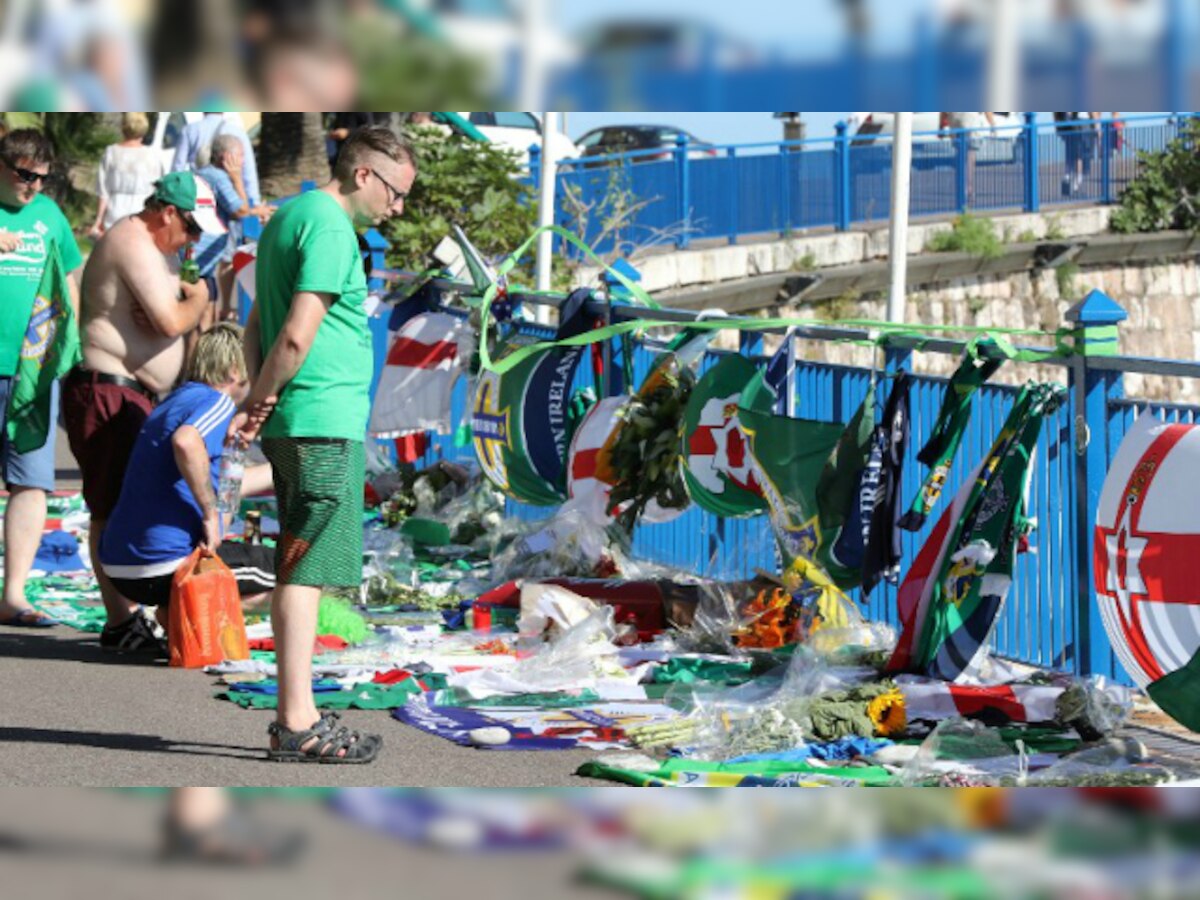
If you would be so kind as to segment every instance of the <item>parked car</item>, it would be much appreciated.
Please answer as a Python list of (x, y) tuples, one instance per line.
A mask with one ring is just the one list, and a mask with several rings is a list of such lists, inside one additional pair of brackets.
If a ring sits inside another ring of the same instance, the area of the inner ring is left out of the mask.
[[(534, 144), (541, 145), (541, 122), (533, 112), (460, 112), (459, 115), (465, 118), (493, 143), (517, 151), (522, 165), (529, 165), (529, 147)], [(556, 132), (550, 135), (550, 145), (556, 159), (573, 159), (579, 155), (577, 148), (567, 135)]]
[[(186, 125), (200, 121), (206, 113), (196, 111), (186, 112), (160, 112), (155, 115), (154, 126), (144, 139), (146, 145), (154, 147), (158, 151), (168, 171), (172, 165), (181, 133)], [(249, 113), (227, 112), (224, 116), (238, 119), (253, 142), (261, 118), (259, 113)]]
[[(915, 112), (913, 122), (914, 163), (936, 164), (939, 158), (951, 162), (957, 152), (953, 138), (955, 129), (972, 129), (977, 163), (1016, 162), (1022, 151), (1020, 142), (1022, 114), (1018, 112), (994, 112), (995, 133), (989, 132), (985, 112), (948, 113), (942, 112)], [(850, 123), (858, 123), (853, 130), (852, 146), (870, 146), (877, 141), (888, 142), (895, 132), (895, 112), (860, 112), (852, 115)]]
[(594, 157), (639, 151), (657, 150), (659, 152), (640, 154), (633, 158), (632, 162), (648, 162), (669, 159), (675, 151), (679, 136), (686, 136), (689, 144), (689, 159), (700, 159), (718, 156), (718, 152), (712, 145), (679, 128), (660, 125), (624, 125), (620, 126), (605, 126), (586, 132), (577, 143), (580, 154), (585, 157)]

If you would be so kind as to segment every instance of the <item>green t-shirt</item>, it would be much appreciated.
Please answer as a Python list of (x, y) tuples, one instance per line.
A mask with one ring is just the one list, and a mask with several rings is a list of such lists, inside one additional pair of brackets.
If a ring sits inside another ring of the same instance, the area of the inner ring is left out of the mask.
[(313, 344), (298, 373), (282, 391), (279, 402), (263, 429), (263, 437), (324, 437), (363, 441), (369, 414), (369, 389), (374, 370), (373, 349), (364, 304), (368, 288), (353, 223), (333, 198), (316, 189), (287, 202), (269, 221), (259, 241), (256, 270), (256, 300), (259, 310), (264, 359), (281, 330), (295, 293), (302, 291), (331, 293), (337, 296), (319, 327)]
[(42, 195), (37, 195), (30, 203), (22, 207), (0, 206), (0, 230), (20, 234), (22, 241), (21, 246), (11, 253), (0, 253), (0, 376), (11, 376), (16, 373), (20, 353), (51, 243), (57, 243), (64, 270), (69, 273), (81, 266), (82, 257), (68, 221), (55, 202)]

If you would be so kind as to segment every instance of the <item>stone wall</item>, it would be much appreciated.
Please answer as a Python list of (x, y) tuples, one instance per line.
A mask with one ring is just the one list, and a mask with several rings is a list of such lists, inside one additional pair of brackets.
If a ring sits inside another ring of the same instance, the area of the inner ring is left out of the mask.
[[(1023, 272), (1001, 277), (962, 279), (911, 292), (908, 301), (905, 321), (981, 327), (1028, 328), (1049, 331), (1066, 326), (1065, 312), (1091, 289), (1100, 289), (1127, 310), (1130, 318), (1120, 326), (1120, 352), (1125, 355), (1191, 360), (1200, 358), (1200, 266), (1195, 258), (1079, 269), (1073, 275), (1064, 269)], [(801, 317), (885, 319), (886, 297), (867, 296), (859, 298), (776, 308), (770, 314)], [(1200, 403), (1200, 379), (1131, 375), (1124, 376), (1127, 395), (1185, 403)], [(800, 343), (803, 358), (859, 365), (869, 364), (870, 350), (812, 341)], [(1038, 365), (1005, 365), (995, 380), (1018, 384), (1030, 378), (1066, 378), (1062, 368)], [(932, 374), (950, 374), (957, 361), (942, 354), (915, 353), (914, 370)], [(1032, 338), (1017, 343), (1036, 344)]]
[[(1187, 360), (1200, 359), (1200, 274), (1195, 257), (1088, 268), (1068, 267), (996, 276), (967, 278), (921, 287), (910, 293), (906, 314), (907, 322), (1053, 330), (1063, 326), (1066, 311), (1094, 287), (1103, 291), (1128, 310), (1130, 318), (1121, 325), (1121, 354)], [(652, 255), (633, 260), (648, 291), (660, 292), (774, 273), (849, 265), (887, 258), (888, 228), (880, 229), (808, 235), (758, 244), (713, 247)], [(1112, 207), (1090, 207), (1053, 212), (994, 217), (998, 232), (1004, 240), (1082, 237), (1106, 232)], [(867, 295), (766, 309), (763, 314), (830, 319), (886, 319), (885, 296)], [(1200, 380), (1126, 375), (1125, 384), (1127, 395), (1187, 403), (1200, 403)], [(799, 350), (806, 358), (857, 365), (869, 365), (872, 352), (862, 348), (803, 341)], [(995, 378), (1000, 381), (1019, 384), (1030, 378), (1066, 380), (1062, 367), (1009, 364)], [(949, 375), (958, 361), (940, 354), (914, 354), (915, 371)], [(911, 225), (908, 238), (909, 254), (920, 254), (934, 232), (950, 228), (950, 222)], [(736, 335), (722, 334), (717, 346), (736, 347)], [(594, 283), (595, 270), (581, 270), (579, 283)], [(771, 336), (766, 337), (767, 349), (774, 350)]]

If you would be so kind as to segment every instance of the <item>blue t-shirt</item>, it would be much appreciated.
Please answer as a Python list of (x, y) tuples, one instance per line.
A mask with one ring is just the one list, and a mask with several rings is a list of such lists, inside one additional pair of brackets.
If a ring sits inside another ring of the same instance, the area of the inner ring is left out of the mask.
[(217, 489), (219, 463), (227, 430), (236, 409), (233, 399), (209, 386), (191, 381), (176, 390), (151, 413), (138, 436), (128, 464), (119, 500), (105, 527), (100, 548), (100, 561), (109, 577), (137, 579), (169, 574), (204, 540), (203, 514), (176, 463), (172, 441), (175, 431), (186, 424), (195, 427), (203, 437), (209, 456), (213, 490)]

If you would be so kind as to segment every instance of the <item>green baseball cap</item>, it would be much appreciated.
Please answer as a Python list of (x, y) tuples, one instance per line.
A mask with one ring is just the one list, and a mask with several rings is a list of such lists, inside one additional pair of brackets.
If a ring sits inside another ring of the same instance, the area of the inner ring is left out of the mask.
[(167, 174), (154, 183), (155, 191), (152, 196), (163, 203), (172, 205), (185, 212), (191, 213), (197, 224), (207, 233), (218, 235), (227, 233), (227, 229), (220, 221), (217, 215), (215, 198), (211, 189), (203, 179), (189, 171), (178, 171)]

